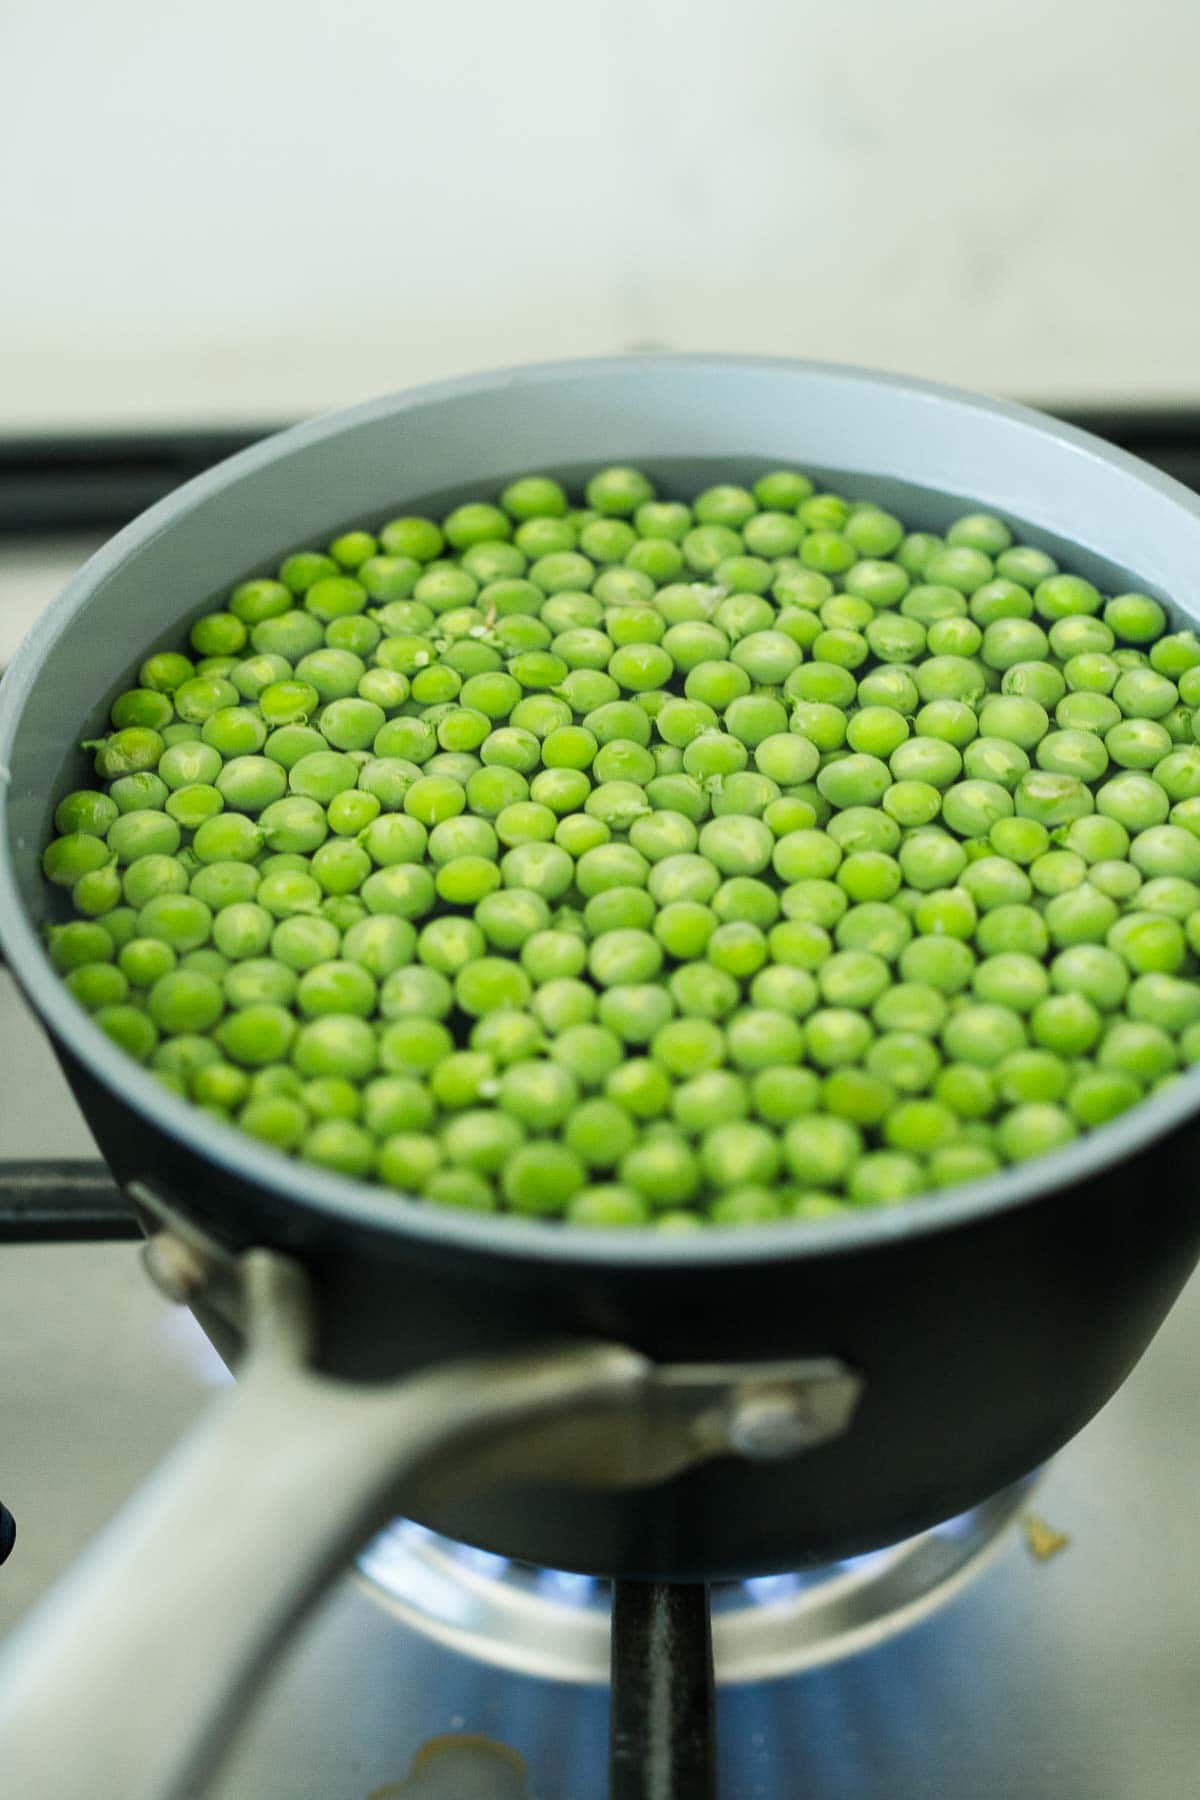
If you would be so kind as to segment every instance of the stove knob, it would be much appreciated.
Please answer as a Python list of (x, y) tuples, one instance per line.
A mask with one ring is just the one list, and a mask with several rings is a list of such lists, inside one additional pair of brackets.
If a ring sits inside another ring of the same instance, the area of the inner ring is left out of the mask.
[(0, 1503), (0, 1565), (5, 1562), (13, 1549), (16, 1537), (16, 1524), (12, 1514)]

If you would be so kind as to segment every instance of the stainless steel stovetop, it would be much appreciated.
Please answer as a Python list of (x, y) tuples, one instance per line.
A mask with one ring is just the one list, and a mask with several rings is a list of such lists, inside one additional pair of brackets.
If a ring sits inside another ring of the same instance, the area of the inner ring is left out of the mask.
[[(1042, 1477), (974, 1575), (917, 1625), (848, 1659), (800, 1675), (723, 1688), (718, 1711), (722, 1800), (1183, 1800), (1197, 1791), (1200, 1737), (1200, 1280), (1196, 1278), (1127, 1386)], [(166, 1305), (143, 1276), (133, 1245), (98, 1243), (0, 1249), (0, 1495), (18, 1519), (18, 1546), (0, 1573), (0, 1637), (86, 1544), (191, 1419), (224, 1372), (189, 1318)], [(436, 1640), (359, 1574), (347, 1574), (300, 1635), (232, 1749), (211, 1800), (366, 1800), (376, 1789), (402, 1781), (420, 1744), (442, 1733), (480, 1733), (515, 1747), (527, 1760), (529, 1800), (603, 1800), (607, 1752), (607, 1696), (602, 1686), (510, 1672), (452, 1646), (470, 1635), (443, 1629)], [(94, 1147), (37, 1028), (0, 972), (0, 1160), (95, 1155)], [(90, 547), (84, 542), (0, 546), (0, 663), (26, 621)], [(573, 1628), (563, 1640), (564, 1669), (586, 1673), (571, 1647), (588, 1637)]]

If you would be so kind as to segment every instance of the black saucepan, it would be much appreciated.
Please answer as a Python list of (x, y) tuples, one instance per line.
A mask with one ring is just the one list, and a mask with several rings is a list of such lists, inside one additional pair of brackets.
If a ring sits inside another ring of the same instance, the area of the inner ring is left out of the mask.
[[(489, 1550), (598, 1574), (686, 1579), (772, 1571), (880, 1545), (950, 1516), (1030, 1470), (1079, 1430), (1121, 1383), (1157, 1329), (1200, 1253), (1200, 1073), (1063, 1152), (951, 1193), (815, 1226), (785, 1224), (676, 1238), (577, 1231), (500, 1216), (461, 1216), (288, 1162), (186, 1105), (125, 1059), (71, 1000), (44, 956), (39, 931), (50, 905), (37, 862), (56, 798), (86, 775), (78, 748), (148, 648), (170, 643), (232, 583), (349, 524), (480, 493), (529, 468), (571, 476), (605, 461), (636, 461), (679, 493), (778, 464), (795, 464), (933, 529), (980, 502), (1109, 591), (1137, 587), (1168, 601), (1175, 619), (1200, 619), (1200, 501), (1122, 453), (1027, 411), (916, 382), (806, 363), (658, 356), (536, 368), (427, 388), (309, 423), (234, 457), (149, 511), (92, 560), (43, 618), (15, 660), (0, 693), (0, 937), (8, 962), (46, 1028), (102, 1150), (148, 1228), (157, 1278), (192, 1304), (222, 1349), (253, 1338), (240, 1390), (119, 1529), (160, 1601), (130, 1637), (119, 1600), (130, 1580), (112, 1543), (8, 1658), (0, 1701), (0, 1773), (22, 1772), (32, 1733), (96, 1686), (86, 1629), (103, 1616), (116, 1660), (139, 1651), (146, 1704), (225, 1706), (303, 1603), (390, 1504)], [(165, 1793), (183, 1750), (155, 1765), (131, 1721), (124, 1795)], [(174, 1677), (163, 1649), (173, 1623), (195, 1643), (191, 1668)]]

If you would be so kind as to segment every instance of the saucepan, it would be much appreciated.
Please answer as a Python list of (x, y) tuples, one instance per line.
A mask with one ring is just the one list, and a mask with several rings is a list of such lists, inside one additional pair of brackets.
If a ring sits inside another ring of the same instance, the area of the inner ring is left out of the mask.
[(808, 362), (652, 355), (528, 368), (428, 387), (305, 423), (232, 458), (156, 505), (93, 558), (39, 621), (0, 690), (0, 941), (10, 967), (46, 1030), (99, 1145), (147, 1232), (147, 1259), (159, 1284), (189, 1305), (241, 1378), (12, 1642), (0, 1667), (0, 1777), (6, 1793), (66, 1800), (190, 1793), (272, 1651), (372, 1528), (396, 1508), (444, 1533), (505, 1555), (600, 1576), (686, 1582), (794, 1568), (893, 1542), (971, 1506), (1046, 1460), (1101, 1408), (1146, 1348), (1200, 1254), (1200, 1071), (1064, 1150), (959, 1189), (820, 1223), (784, 1223), (676, 1236), (604, 1232), (441, 1208), (289, 1161), (182, 1102), (117, 1050), (63, 988), (42, 947), (49, 900), (38, 865), (56, 800), (87, 777), (79, 740), (95, 733), (140, 657), (170, 643), (235, 582), (350, 524), (451, 505), (531, 469), (571, 478), (606, 462), (636, 462), (678, 494), (785, 464), (879, 501), (931, 531), (981, 502), (1107, 591), (1137, 588), (1163, 599), (1177, 623), (1200, 620), (1200, 500), (1130, 457), (1032, 412), (926, 383)]

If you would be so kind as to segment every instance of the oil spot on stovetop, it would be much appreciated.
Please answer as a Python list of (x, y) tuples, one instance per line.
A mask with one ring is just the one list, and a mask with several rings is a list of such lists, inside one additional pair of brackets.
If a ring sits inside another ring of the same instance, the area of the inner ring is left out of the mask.
[(415, 1755), (405, 1779), (373, 1791), (366, 1800), (529, 1800), (525, 1761), (514, 1749), (487, 1737), (472, 1734), (439, 1736), (426, 1742)]
[(1071, 1541), (1069, 1534), (1057, 1530), (1032, 1511), (1022, 1514), (1021, 1520), (1026, 1546), (1033, 1558), (1039, 1562), (1046, 1562), (1068, 1547)]

